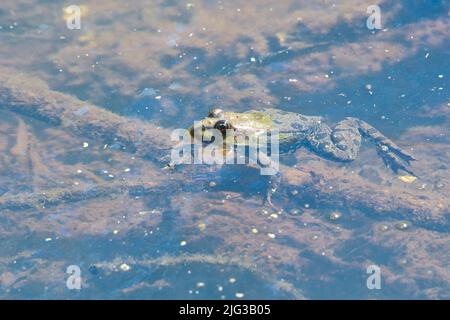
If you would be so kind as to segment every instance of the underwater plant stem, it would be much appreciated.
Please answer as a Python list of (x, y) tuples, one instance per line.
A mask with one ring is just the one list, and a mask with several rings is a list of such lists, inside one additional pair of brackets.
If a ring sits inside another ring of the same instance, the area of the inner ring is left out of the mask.
[(0, 107), (13, 112), (26, 115), (43, 120), (51, 124), (59, 126), (77, 135), (99, 140), (106, 144), (115, 143), (122, 145), (122, 149), (129, 152), (136, 153), (143, 157), (161, 161), (161, 157), (166, 156), (171, 147), (170, 130), (161, 128), (137, 119), (129, 119), (116, 114), (70, 95), (51, 90), (45, 82), (35, 77), (21, 73), (15, 70), (0, 66)]
[(26, 193), (15, 195), (6, 194), (0, 197), (0, 210), (9, 210), (14, 211), (26, 209), (40, 209), (64, 203), (69, 203), (97, 198), (116, 196), (120, 194), (128, 193), (132, 195), (144, 195), (156, 192), (164, 192), (164, 189), (158, 183), (139, 180), (121, 181), (84, 186), (80, 185), (66, 188), (59, 188), (49, 189), (31, 193)]

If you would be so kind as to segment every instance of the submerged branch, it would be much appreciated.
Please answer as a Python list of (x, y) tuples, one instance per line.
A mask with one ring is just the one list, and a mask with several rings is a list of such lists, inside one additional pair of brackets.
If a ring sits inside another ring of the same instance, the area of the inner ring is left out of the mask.
[(171, 146), (169, 130), (157, 127), (136, 119), (129, 119), (113, 113), (105, 109), (80, 100), (75, 97), (49, 89), (46, 83), (35, 77), (19, 73), (15, 70), (0, 66), (0, 107), (10, 111), (40, 119), (68, 130), (76, 135), (96, 139), (105, 143), (115, 142), (123, 145), (125, 150), (155, 160), (159, 160), (166, 155)]
[(342, 169), (328, 170), (320, 165), (309, 167), (305, 165), (297, 165), (297, 168), (286, 168), (284, 174), (290, 189), (297, 189), (301, 196), (314, 198), (319, 203), (330, 205), (335, 207), (356, 208), (371, 212), (376, 212), (377, 215), (386, 214), (395, 219), (404, 219), (412, 222), (417, 225), (441, 229), (444, 225), (448, 230), (449, 220), (449, 201), (438, 194), (429, 192), (423, 192), (414, 189), (398, 188), (394, 186), (381, 186), (367, 181), (356, 174), (349, 174), (347, 170)]
[(0, 210), (11, 210), (36, 209), (44, 208), (64, 203), (69, 203), (97, 198), (109, 197), (127, 193), (134, 196), (139, 196), (157, 192), (161, 192), (165, 189), (159, 184), (155, 182), (151, 182), (140, 180), (135, 180), (131, 181), (120, 181), (98, 184), (90, 186), (76, 186), (68, 188), (62, 188), (48, 189), (40, 192), (26, 193), (15, 195), (10, 195), (6, 194), (0, 197)]
[[(43, 81), (0, 66), (0, 107), (18, 113), (38, 118), (59, 126), (79, 136), (88, 137), (107, 143), (113, 141), (121, 143), (126, 151), (136, 153), (140, 156), (158, 161), (168, 156), (171, 145), (169, 130), (156, 127), (142, 121), (123, 117), (69, 95), (51, 90)], [(312, 165), (308, 162), (308, 166), (298, 165), (299, 169), (284, 167), (282, 170), (290, 186), (298, 187), (304, 195), (314, 197), (320, 202), (336, 206), (366, 208), (381, 213), (390, 213), (394, 217), (401, 217), (422, 224), (434, 224), (448, 226), (449, 201), (432, 193), (425, 193), (411, 189), (380, 186), (366, 181), (357, 175), (350, 175), (344, 170), (331, 170), (325, 165)], [(141, 187), (145, 189), (145, 184), (134, 182), (130, 184), (101, 184), (88, 189), (58, 190), (51, 192), (29, 194), (0, 198), (0, 209), (11, 208), (27, 208), (40, 205), (50, 205), (66, 201), (75, 201), (115, 194)]]
[(175, 266), (196, 263), (208, 264), (220, 266), (236, 266), (244, 270), (247, 270), (258, 276), (268, 282), (272, 284), (275, 288), (288, 294), (295, 299), (305, 299), (304, 294), (291, 283), (285, 280), (280, 280), (270, 274), (271, 273), (264, 272), (262, 268), (258, 268), (255, 264), (241, 257), (236, 257), (224, 255), (187, 254), (182, 254), (175, 256), (167, 255), (152, 259), (141, 260), (128, 257), (126, 259), (117, 257), (113, 262), (99, 262), (95, 265), (105, 271), (109, 271), (110, 273), (119, 271), (118, 266), (124, 261), (126, 261), (133, 266), (145, 267), (149, 268)]

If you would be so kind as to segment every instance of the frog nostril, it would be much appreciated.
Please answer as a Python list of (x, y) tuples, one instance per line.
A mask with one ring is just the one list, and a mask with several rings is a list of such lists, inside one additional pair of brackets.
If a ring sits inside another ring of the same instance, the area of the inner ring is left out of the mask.
[(223, 110), (219, 108), (214, 108), (216, 109), (213, 109), (209, 112), (208, 117), (215, 118), (220, 118), (223, 114)]

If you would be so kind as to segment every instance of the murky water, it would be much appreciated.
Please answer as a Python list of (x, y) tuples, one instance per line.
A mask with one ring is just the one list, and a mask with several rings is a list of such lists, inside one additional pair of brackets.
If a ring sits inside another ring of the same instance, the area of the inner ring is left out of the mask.
[[(314, 299), (351, 298), (450, 299), (450, 182), (449, 11), (448, 1), (379, 1), (382, 29), (369, 31), (366, 22), (371, 1), (359, 0), (331, 1), (129, 1), (109, 0), (80, 2), (81, 28), (68, 29), (67, 20), (74, 22), (65, 2), (28, 0), (4, 1), (0, 6), (0, 60), (3, 74), (0, 91), (0, 297), (34, 299), (78, 298), (119, 299)], [(62, 92), (120, 115), (121, 119), (142, 120), (149, 127), (171, 129), (189, 127), (215, 106), (239, 112), (268, 106), (302, 114), (323, 116), (330, 126), (351, 115), (368, 122), (417, 158), (411, 167), (417, 178), (404, 172), (394, 173), (386, 167), (371, 143), (365, 142), (355, 162), (342, 163), (325, 159), (304, 148), (281, 158), (282, 185), (272, 200), (282, 212), (275, 212), (262, 204), (268, 180), (252, 167), (232, 166), (184, 165), (171, 172), (162, 169), (167, 157), (141, 157), (112, 136), (106, 140), (63, 123), (48, 123), (33, 112), (25, 114), (9, 105), (20, 97), (5, 80), (19, 75), (24, 78), (14, 86), (27, 88), (39, 78), (49, 87), (25, 96), (31, 104), (47, 99), (48, 92)], [(381, 288), (370, 289), (367, 284), (369, 265), (380, 269)], [(75, 289), (74, 275), (66, 272), (70, 265), (80, 270), (81, 289)]]

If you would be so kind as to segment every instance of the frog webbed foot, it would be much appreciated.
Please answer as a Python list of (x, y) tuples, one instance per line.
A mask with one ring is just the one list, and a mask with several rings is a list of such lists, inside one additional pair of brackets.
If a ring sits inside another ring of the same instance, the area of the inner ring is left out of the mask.
[(361, 120), (358, 120), (359, 125), (359, 129), (362, 135), (368, 138), (374, 142), (376, 146), (378, 154), (379, 154), (386, 166), (396, 173), (400, 170), (402, 170), (410, 174), (416, 176), (413, 172), (407, 168), (410, 164), (411, 161), (415, 161), (416, 159), (389, 139), (376, 129), (367, 123)]
[(272, 200), (272, 195), (275, 194), (279, 187), (281, 183), (281, 174), (279, 171), (275, 174), (269, 176), (269, 179), (266, 194), (264, 201), (264, 205), (267, 205), (274, 209), (274, 210), (279, 211), (273, 203)]

